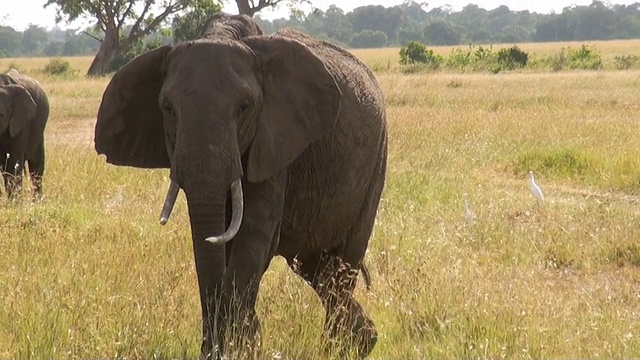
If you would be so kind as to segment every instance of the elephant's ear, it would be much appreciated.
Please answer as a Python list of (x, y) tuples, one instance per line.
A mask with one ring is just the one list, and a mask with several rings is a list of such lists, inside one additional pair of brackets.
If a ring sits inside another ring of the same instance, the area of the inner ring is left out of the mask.
[(310, 143), (322, 136), (334, 126), (339, 112), (342, 94), (335, 80), (322, 61), (304, 43), (278, 36), (256, 36), (243, 39), (256, 55), (261, 66), (264, 98), (257, 125), (255, 136), (249, 149), (246, 171), (249, 181), (260, 182), (274, 176), (297, 158)]
[(166, 55), (171, 50), (171, 46), (162, 46), (136, 58), (123, 67), (113, 76), (104, 93), (97, 116), (94, 139), (96, 151), (100, 154), (105, 154), (108, 162), (112, 164), (148, 168), (170, 167), (165, 141), (165, 134), (162, 113), (158, 103), (158, 99), (164, 79), (163, 66)]
[(5, 88), (12, 97), (12, 110), (9, 122), (9, 133), (11, 137), (14, 137), (22, 131), (32, 120), (35, 116), (36, 112), (36, 104), (29, 92), (21, 85), (6, 85)]

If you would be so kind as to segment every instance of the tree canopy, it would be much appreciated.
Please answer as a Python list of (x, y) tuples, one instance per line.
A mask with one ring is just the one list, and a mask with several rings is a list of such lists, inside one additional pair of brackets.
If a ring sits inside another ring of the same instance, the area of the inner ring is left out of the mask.
[[(297, 28), (317, 37), (351, 47), (373, 47), (405, 45), (410, 41), (419, 41), (431, 45), (441, 45), (567, 41), (575, 40), (579, 41), (640, 38), (640, 1), (630, 5), (612, 4), (595, 0), (589, 5), (567, 7), (559, 14), (542, 14), (526, 11), (514, 11), (503, 5), (489, 10), (470, 4), (456, 12), (447, 7), (428, 8), (424, 3), (407, 1), (400, 5), (387, 8), (380, 6), (361, 6), (347, 13), (334, 4), (325, 10), (317, 9), (308, 14), (293, 11), (290, 17), (268, 21), (257, 15), (253, 17), (265, 33), (269, 34), (283, 27)], [(216, 0), (198, 0), (182, 1), (183, 10), (173, 14), (169, 21), (155, 22), (166, 8), (147, 6), (152, 0), (56, 0), (49, 0), (47, 4), (65, 3), (67, 13), (59, 9), (59, 18), (69, 20), (83, 16), (91, 19), (90, 6), (101, 6), (100, 18), (109, 18), (104, 4), (113, 4), (112, 15), (117, 14), (113, 27), (119, 29), (117, 43), (130, 45), (128, 50), (121, 47), (116, 57), (129, 54), (132, 49), (144, 49), (162, 44), (184, 41), (197, 36), (209, 15), (220, 9)], [(82, 32), (56, 29), (50, 31), (34, 25), (22, 32), (0, 25), (0, 57), (75, 55), (101, 54), (98, 47), (104, 46), (106, 23), (99, 22)], [(279, 6), (301, 4), (299, 0), (281, 0)], [(156, 4), (177, 6), (178, 2), (154, 0)], [(258, 0), (242, 0), (255, 8), (261, 6)], [(71, 6), (84, 3), (85, 10)], [(154, 32), (148, 27), (157, 24)], [(102, 43), (96, 42), (93, 38), (101, 39)], [(133, 7), (122, 7), (126, 4)]]
[(56, 21), (72, 21), (82, 17), (96, 19), (95, 27), (103, 33), (101, 38), (95, 37), (100, 43), (98, 51), (88, 71), (88, 75), (97, 75), (105, 73), (109, 68), (110, 64), (120, 55), (128, 50), (137, 42), (159, 28), (170, 15), (178, 13), (198, 4), (198, 0), (164, 0), (160, 1), (154, 0), (48, 0), (44, 6), (56, 6)]

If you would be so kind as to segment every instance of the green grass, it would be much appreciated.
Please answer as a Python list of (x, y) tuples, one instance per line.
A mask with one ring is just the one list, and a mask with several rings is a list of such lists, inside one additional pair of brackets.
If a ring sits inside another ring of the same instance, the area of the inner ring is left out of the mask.
[[(482, 358), (631, 358), (640, 355), (640, 244), (640, 128), (638, 124), (638, 71), (481, 74), (383, 74), (378, 77), (386, 94), (390, 136), (387, 183), (366, 261), (373, 278), (372, 290), (358, 286), (356, 295), (378, 326), (379, 340), (371, 359)], [(92, 138), (95, 115), (107, 79), (86, 79), (79, 75), (65, 78), (39, 77), (51, 95), (52, 113), (46, 134), (48, 163), (44, 183), (45, 201), (34, 205), (24, 198), (13, 204), (0, 199), (0, 242), (3, 256), (0, 265), (0, 345), (0, 358), (41, 359), (117, 358), (122, 359), (194, 359), (199, 352), (200, 311), (185, 201), (182, 194), (167, 226), (158, 225), (159, 212), (168, 183), (167, 170), (145, 170), (110, 166), (94, 152)], [(288, 269), (282, 259), (275, 259), (263, 279), (257, 307), (262, 323), (263, 358), (322, 359), (320, 336), (324, 314), (315, 293)], [(533, 169), (547, 201), (540, 206), (529, 193), (526, 176)], [(464, 220), (461, 194), (466, 193), (476, 221)], [(46, 60), (17, 59), (27, 69), (42, 67)], [(73, 68), (79, 69), (87, 60), (70, 59)]]

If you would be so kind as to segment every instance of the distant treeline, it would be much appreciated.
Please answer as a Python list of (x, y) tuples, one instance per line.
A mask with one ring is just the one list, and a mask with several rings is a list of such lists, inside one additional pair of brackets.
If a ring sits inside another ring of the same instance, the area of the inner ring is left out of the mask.
[[(487, 10), (471, 4), (456, 13), (445, 6), (427, 10), (419, 3), (408, 1), (401, 5), (387, 8), (373, 5), (360, 7), (346, 13), (334, 4), (325, 11), (317, 9), (307, 15), (295, 12), (287, 19), (265, 20), (256, 15), (256, 20), (266, 33), (271, 33), (282, 27), (297, 28), (315, 36), (355, 48), (405, 45), (410, 41), (417, 41), (430, 45), (441, 45), (567, 41), (578, 41), (640, 38), (640, 1), (630, 5), (618, 5), (594, 0), (590, 5), (566, 7), (560, 14), (542, 14), (526, 11), (513, 11), (504, 5), (492, 10)], [(21, 32), (7, 26), (0, 26), (0, 57), (93, 55), (97, 52), (100, 35), (88, 29), (84, 31), (54, 29), (49, 31), (41, 27), (33, 25)], [(171, 35), (176, 33), (171, 26), (160, 30), (148, 40), (157, 43), (170, 43), (176, 41)]]

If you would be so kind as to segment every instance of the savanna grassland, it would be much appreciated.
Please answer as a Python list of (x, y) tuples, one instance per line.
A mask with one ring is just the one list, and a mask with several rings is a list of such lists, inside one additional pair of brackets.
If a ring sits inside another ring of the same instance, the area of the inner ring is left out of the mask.
[[(390, 137), (387, 183), (366, 261), (374, 281), (370, 291), (359, 285), (355, 294), (377, 323), (380, 338), (371, 359), (482, 358), (639, 358), (640, 348), (640, 71), (515, 71), (496, 74), (432, 72), (404, 75), (397, 70), (398, 49), (353, 51), (369, 65), (385, 61), (392, 66), (377, 74), (386, 95)], [(0, 70), (13, 66), (39, 79), (50, 95), (52, 112), (46, 132), (47, 168), (44, 181), (45, 201), (33, 205), (27, 196), (13, 204), (0, 199), (0, 359), (81, 359), (94, 358), (149, 359), (195, 358), (199, 352), (200, 312), (185, 200), (181, 194), (169, 224), (160, 227), (158, 217), (168, 183), (168, 172), (109, 166), (92, 148), (95, 115), (108, 78), (89, 79), (82, 76), (91, 58), (68, 58), (78, 73), (59, 77), (44, 75), (40, 70), (50, 59), (0, 59)], [(282, 259), (276, 258), (263, 279), (257, 308), (262, 322), (263, 358), (326, 359), (319, 347), (324, 313), (314, 292), (287, 269)], [(640, 41), (597, 43), (605, 59), (619, 53), (640, 54)], [(525, 176), (532, 169), (547, 199), (540, 205), (530, 194)], [(537, 56), (567, 44), (525, 44), (520, 47)], [(474, 220), (463, 217), (462, 196), (466, 192)]]

